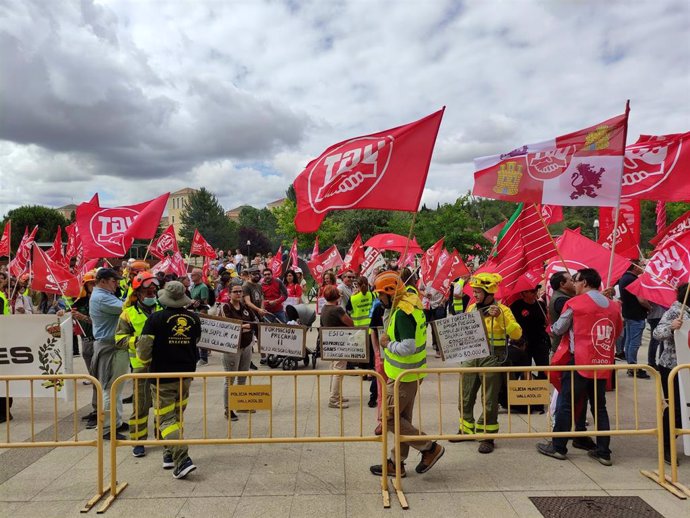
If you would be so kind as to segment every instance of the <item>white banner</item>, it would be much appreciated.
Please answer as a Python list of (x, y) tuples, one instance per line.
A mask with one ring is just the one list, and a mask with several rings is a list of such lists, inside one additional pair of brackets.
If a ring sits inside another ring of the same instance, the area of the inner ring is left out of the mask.
[[(20, 315), (0, 316), (0, 375), (17, 375), (34, 376), (72, 373), (72, 319), (70, 315), (61, 322), (55, 315)], [(55, 390), (53, 381), (33, 381), (33, 397), (54, 397)], [(14, 397), (31, 397), (30, 381), (16, 381), (9, 384), (10, 395)], [(58, 381), (56, 386), (58, 397), (70, 401), (73, 397), (73, 383)], [(0, 396), (5, 396), (6, 384), (0, 382)]]
[[(681, 369), (678, 374), (680, 394), (681, 410), (682, 428), (686, 429), (690, 429), (690, 369)], [(674, 333), (674, 339), (676, 347), (677, 365), (690, 364), (690, 320), (684, 319), (682, 327)], [(682, 435), (684, 451), (686, 456), (690, 456), (690, 435)], [(671, 415), (669, 419), (675, 419)]]

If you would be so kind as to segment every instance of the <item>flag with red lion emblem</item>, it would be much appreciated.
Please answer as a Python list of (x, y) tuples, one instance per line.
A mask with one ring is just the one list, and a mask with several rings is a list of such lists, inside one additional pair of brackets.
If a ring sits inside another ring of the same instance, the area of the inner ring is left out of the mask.
[(615, 206), (618, 204), (629, 109), (625, 113), (596, 125), (540, 143), (525, 145), (507, 153), (475, 159), (474, 195), (509, 201), (571, 206)]
[(331, 146), (316, 159), (310, 162), (294, 183), (297, 200), (297, 213), (295, 217), (295, 226), (298, 232), (315, 232), (328, 212), (334, 210), (363, 209), (378, 209), (417, 212), (425, 183), (434, 146), (445, 107), (444, 108), (418, 121), (380, 132), (347, 140)]

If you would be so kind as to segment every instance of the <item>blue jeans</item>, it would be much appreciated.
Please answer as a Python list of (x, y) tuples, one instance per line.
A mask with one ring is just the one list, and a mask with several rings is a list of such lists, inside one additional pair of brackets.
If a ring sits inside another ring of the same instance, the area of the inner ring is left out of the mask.
[(641, 345), (642, 335), (646, 325), (646, 320), (640, 320), (624, 319), (625, 335), (625, 343), (624, 348), (627, 364), (637, 364), (637, 357), (638, 351)]

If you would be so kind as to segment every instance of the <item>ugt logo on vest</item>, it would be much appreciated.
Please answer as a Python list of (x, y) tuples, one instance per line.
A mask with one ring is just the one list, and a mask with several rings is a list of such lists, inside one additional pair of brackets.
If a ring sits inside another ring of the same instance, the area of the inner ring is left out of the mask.
[(350, 140), (333, 149), (329, 154), (322, 157), (316, 162), (309, 172), (308, 193), (310, 205), (317, 214), (336, 208), (343, 209), (353, 207), (372, 191), (384, 176), (389, 165), (393, 149), (394, 137), (390, 136), (383, 137), (361, 137)]
[(111, 209), (103, 209), (95, 213), (91, 218), (89, 224), (89, 229), (92, 239), (116, 258), (124, 254), (123, 238), (124, 234), (137, 216), (139, 216), (139, 212), (129, 208), (122, 207), (115, 210)]
[(613, 337), (614, 325), (612, 321), (606, 317), (598, 320), (593, 326), (591, 335), (594, 349), (599, 356), (607, 359), (610, 358), (614, 345)]

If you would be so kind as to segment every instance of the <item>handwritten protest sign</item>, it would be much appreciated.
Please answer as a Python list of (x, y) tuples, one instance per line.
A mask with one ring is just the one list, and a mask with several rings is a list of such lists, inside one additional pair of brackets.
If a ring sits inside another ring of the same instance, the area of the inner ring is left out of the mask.
[(349, 362), (360, 363), (367, 363), (369, 360), (369, 353), (368, 328), (321, 327), (319, 330), (321, 341), (321, 359), (325, 361), (334, 361), (345, 360)]
[(469, 313), (461, 313), (432, 322), (433, 329), (440, 349), (443, 361), (460, 362), (489, 356), (490, 352), (482, 318), (479, 312), (474, 311)]
[(291, 326), (279, 324), (261, 324), (259, 327), (259, 351), (263, 354), (272, 354), (295, 357), (303, 357), (305, 353), (306, 339), (306, 327), (298, 326)]
[(215, 317), (204, 315), (199, 315), (200, 317), (202, 330), (200, 339), (197, 345), (202, 348), (208, 349), (225, 353), (236, 353), (239, 347), (241, 332), (241, 322), (221, 317)]

